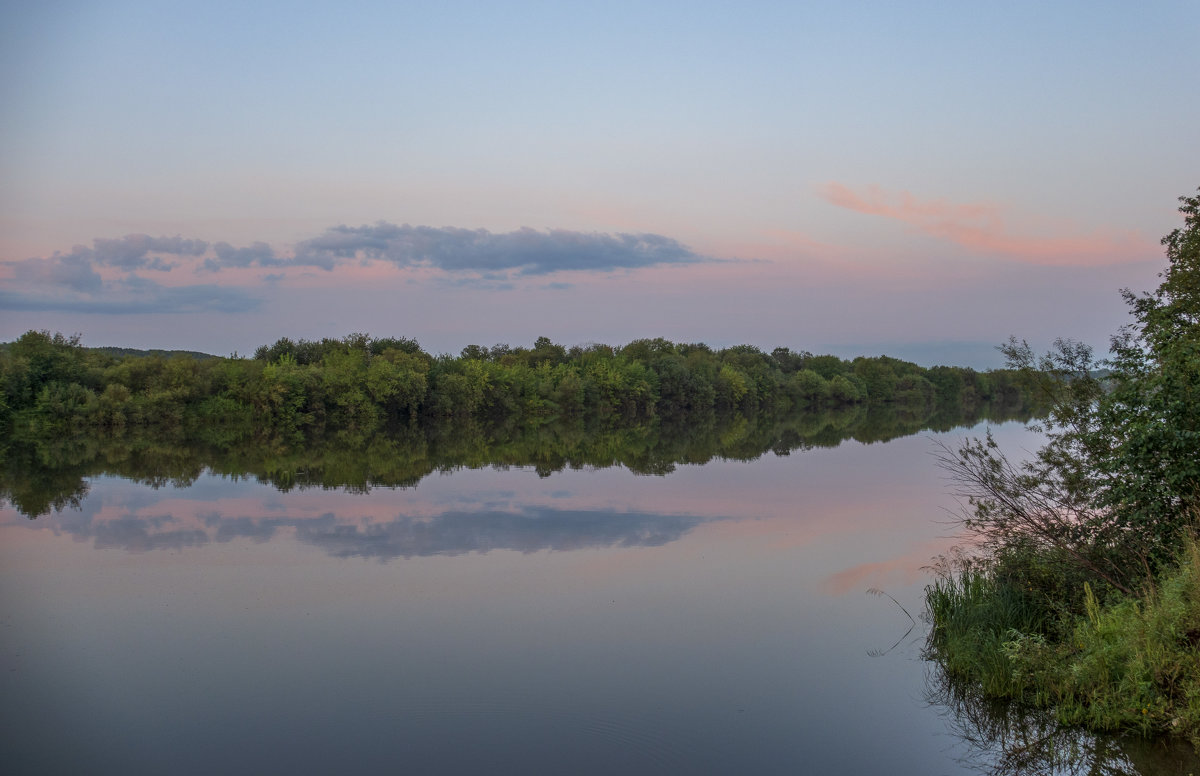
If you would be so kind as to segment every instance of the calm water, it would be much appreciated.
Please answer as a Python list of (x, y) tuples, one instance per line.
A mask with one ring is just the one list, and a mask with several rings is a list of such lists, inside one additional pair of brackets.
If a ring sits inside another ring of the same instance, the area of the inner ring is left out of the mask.
[[(255, 480), (202, 473), (190, 486), (148, 485), (109, 475), (90, 475), (78, 506), (30, 520), (9, 503), (0, 510), (0, 771), (7, 773), (211, 774), (215, 773), (930, 774), (1075, 772), (1079, 759), (1011, 770), (1005, 747), (1028, 732), (994, 720), (989, 734), (945, 691), (919, 656), (925, 627), (909, 620), (921, 612), (922, 566), (951, 545), (947, 520), (954, 504), (932, 460), (933, 437), (951, 443), (967, 431), (762, 455), (758, 460), (679, 465), (666, 476), (635, 475), (625, 467), (569, 469), (544, 476), (527, 467), (461, 469), (425, 477), (409, 488), (297, 488), (284, 492)], [(1121, 748), (1106, 750), (1113, 773), (1176, 772), (1168, 757)], [(1018, 424), (1005, 424), (996, 434), (1011, 449), (1037, 444)]]

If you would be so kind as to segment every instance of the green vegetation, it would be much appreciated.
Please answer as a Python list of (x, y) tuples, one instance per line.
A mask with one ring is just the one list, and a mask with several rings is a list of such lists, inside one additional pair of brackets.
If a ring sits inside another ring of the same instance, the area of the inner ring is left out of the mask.
[(796, 409), (895, 406), (919, 414), (934, 410), (971, 411), (990, 402), (1014, 405), (1029, 401), (1030, 390), (1014, 370), (986, 372), (941, 366), (930, 369), (888, 357), (841, 359), (778, 348), (768, 354), (748, 345), (716, 350), (701, 344), (677, 344), (662, 339), (638, 340), (619, 348), (599, 344), (567, 349), (542, 336), (530, 348), (469, 346), (457, 357), (424, 353), (416, 341), (404, 338), (372, 338), (364, 334), (318, 341), (281, 339), (258, 350), (253, 358), (176, 356), (84, 348), (75, 337), (31, 331), (0, 349), (0, 427), (33, 436), (87, 428), (106, 433), (132, 428), (185, 431), (220, 428), (241, 436), (326, 434), (341, 431), (367, 432), (452, 421), (538, 425), (557, 420), (629, 426), (660, 418), (699, 417), (708, 414), (781, 414)]
[(983, 695), (1051, 709), (1059, 721), (1098, 730), (1177, 735), (1200, 747), (1200, 445), (1200, 196), (1181, 198), (1185, 225), (1163, 239), (1169, 264), (1155, 293), (1142, 296), (1124, 292), (1136, 321), (1114, 336), (1112, 358), (1098, 366), (1086, 346), (1060, 340), (1050, 354), (1036, 359), (1026, 344), (1012, 341), (1004, 348), (1011, 365), (1039, 380), (1050, 401), (1045, 444), (1029, 462), (1010, 463), (990, 436), (944, 452), (941, 460), (973, 507), (963, 523), (975, 534), (977, 554), (945, 561), (939, 579), (926, 590), (933, 625), (927, 651), (949, 678), (975, 686)]
[(1194, 776), (1200, 772), (1200, 754), (1186, 740), (1134, 735), (1119, 736), (1091, 731), (1081, 725), (1063, 725), (1054, 711), (986, 696), (979, 685), (954, 679), (941, 670), (931, 676), (926, 689), (926, 702), (946, 709), (945, 719), (957, 740), (966, 750), (955, 759), (969, 770), (992, 776), (1137, 776)]

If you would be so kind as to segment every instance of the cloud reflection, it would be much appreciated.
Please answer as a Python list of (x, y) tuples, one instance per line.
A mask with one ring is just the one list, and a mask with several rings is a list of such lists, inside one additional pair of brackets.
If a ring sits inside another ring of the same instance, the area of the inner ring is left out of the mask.
[(542, 550), (562, 551), (610, 547), (662, 546), (678, 539), (702, 521), (694, 517), (630, 512), (566, 510), (532, 507), (517, 512), (449, 512), (430, 519), (399, 518), (389, 523), (359, 525), (340, 523), (331, 515), (297, 524), (296, 531), (299, 540), (322, 548), (335, 557), (370, 557), (384, 559), (419, 556), (452, 555), (501, 549), (529, 553)]
[(323, 549), (329, 556), (389, 559), (444, 555), (448, 556), (504, 550), (526, 553), (620, 547), (657, 547), (673, 542), (710, 518), (612, 510), (571, 510), (532, 506), (513, 511), (450, 511), (430, 517), (400, 516), (385, 522), (339, 517), (330, 512), (316, 517), (262, 517), (205, 515), (198, 527), (184, 527), (171, 515), (147, 517), (128, 514), (112, 519), (96, 519), (95, 513), (83, 512), (40, 524), (81, 541), (91, 541), (97, 549), (119, 548), (135, 553), (162, 549), (177, 550), (247, 538), (262, 543), (277, 537), (283, 529), (291, 529), (300, 542)]
[(204, 545), (209, 541), (207, 534), (200, 529), (157, 530), (153, 520), (132, 517), (99, 523), (91, 533), (96, 549), (118, 548), (134, 552), (163, 549), (176, 550)]

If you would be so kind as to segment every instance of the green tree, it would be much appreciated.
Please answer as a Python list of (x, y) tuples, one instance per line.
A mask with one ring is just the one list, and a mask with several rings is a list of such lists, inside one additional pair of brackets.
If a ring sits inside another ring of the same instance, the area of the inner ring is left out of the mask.
[(324, 393), (329, 414), (344, 426), (355, 428), (373, 428), (381, 416), (378, 407), (371, 399), (367, 391), (367, 349), (358, 347), (341, 349), (331, 348), (322, 361), (321, 373)]
[(856, 384), (843, 374), (836, 374), (829, 382), (829, 395), (831, 400), (837, 404), (848, 404), (860, 401), (862, 398), (861, 392)]
[(529, 362), (531, 366), (547, 363), (553, 366), (564, 362), (567, 356), (566, 349), (554, 343), (548, 337), (542, 336), (537, 338), (533, 348), (529, 355)]
[(310, 424), (314, 418), (311, 406), (317, 392), (317, 379), (311, 368), (299, 365), (292, 354), (285, 353), (265, 367), (257, 384), (258, 389), (254, 403), (256, 408), (268, 421), (271, 426), (282, 431), (296, 431)]
[(789, 390), (797, 403), (811, 405), (818, 405), (830, 396), (830, 387), (829, 382), (816, 372), (810, 369), (801, 369), (792, 375), (789, 382)]
[(465, 347), (460, 351), (460, 360), (479, 360), (483, 361), (488, 360), (489, 356), (488, 349), (479, 345), (473, 344)]
[(892, 401), (896, 396), (898, 379), (894, 370), (884, 359), (859, 357), (854, 362), (854, 373), (859, 376), (865, 386), (867, 400), (874, 402)]
[(1113, 340), (1113, 356), (1108, 363), (1112, 389), (1098, 405), (1096, 463), (1103, 480), (1098, 503), (1121, 515), (1122, 519), (1153, 538), (1151, 548), (1159, 557), (1170, 550), (1182, 529), (1195, 527), (1200, 508), (1200, 191), (1197, 196), (1180, 198), (1184, 224), (1162, 239), (1169, 264), (1155, 293), (1137, 296), (1126, 289), (1123, 293), (1137, 323), (1124, 327)]
[[(1185, 536), (1197, 529), (1200, 506), (1200, 197), (1182, 197), (1185, 224), (1163, 239), (1169, 264), (1155, 293), (1139, 296), (1123, 292), (1135, 319), (1114, 338), (1111, 360), (1097, 363), (1088, 345), (1059, 339), (1049, 353), (1037, 358), (1027, 343), (1013, 340), (1001, 348), (1012, 367), (1022, 370), (1026, 380), (1037, 384), (1048, 400), (1050, 413), (1041, 426), (1047, 441), (1031, 461), (1013, 465), (989, 437), (942, 456), (942, 463), (959, 482), (974, 508), (965, 521), (1000, 558), (1029, 557), (1053, 558), (1130, 593), (1140, 581), (1174, 559)], [(1108, 368), (1107, 378), (1099, 379), (1098, 367)]]
[(833, 355), (820, 355), (816, 356), (809, 356), (804, 359), (803, 367), (814, 371), (826, 380), (831, 380), (836, 376), (852, 370), (848, 363)]
[(723, 409), (735, 408), (741, 405), (748, 397), (752, 397), (751, 390), (752, 383), (745, 373), (733, 365), (726, 363), (721, 366), (714, 385), (716, 392), (716, 405)]

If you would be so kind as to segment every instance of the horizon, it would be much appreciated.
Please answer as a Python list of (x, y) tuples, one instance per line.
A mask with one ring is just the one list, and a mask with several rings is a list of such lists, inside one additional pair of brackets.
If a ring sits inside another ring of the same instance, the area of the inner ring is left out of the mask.
[[(890, 353), (881, 345), (819, 345), (809, 348), (797, 348), (782, 344), (762, 346), (749, 343), (732, 343), (718, 346), (694, 340), (670, 340), (676, 345), (701, 344), (718, 351), (726, 348), (750, 345), (769, 355), (777, 347), (786, 347), (797, 353), (806, 351), (815, 356), (832, 355), (848, 362), (858, 358), (888, 357), (916, 364), (921, 367), (946, 366), (988, 370), (1005, 368), (999, 345), (975, 342), (953, 342), (917, 343), (909, 345), (893, 345)], [(42, 329), (37, 331), (52, 335), (60, 334), (67, 337), (80, 336), (79, 347), (101, 350), (110, 349), (192, 354), (218, 358), (253, 358), (258, 346), (271, 346), (274, 342), (264, 342), (246, 351), (234, 349), (224, 352), (172, 347), (144, 348), (117, 343), (88, 343), (83, 332), (64, 332)], [(409, 338), (415, 340), (422, 350), (432, 356), (448, 355), (457, 358), (461, 356), (461, 351), (472, 344), (490, 348), (495, 345), (530, 349), (534, 342), (499, 342), (493, 343), (471, 342), (454, 349), (430, 348), (414, 338)], [(601, 342), (595, 339), (576, 342), (560, 342), (550, 338), (553, 343), (567, 349), (600, 344), (619, 349), (635, 341), (656, 339), (654, 337), (637, 337), (617, 342)], [(372, 339), (391, 337), (404, 337), (405, 333), (385, 332), (351, 332), (339, 336), (317, 337), (316, 341), (323, 339), (341, 339), (356, 334), (365, 334)], [(984, 349), (990, 349), (995, 354), (989, 363), (984, 363), (980, 356)], [(9, 345), (14, 340), (2, 340), (0, 345)], [(295, 341), (308, 338), (289, 338)]]

